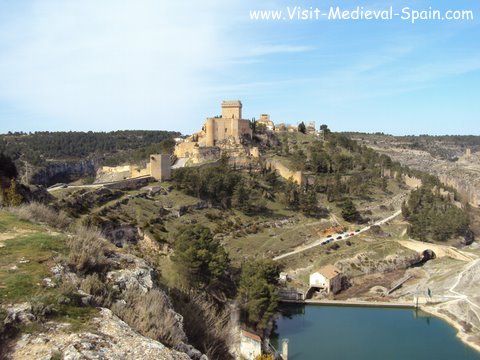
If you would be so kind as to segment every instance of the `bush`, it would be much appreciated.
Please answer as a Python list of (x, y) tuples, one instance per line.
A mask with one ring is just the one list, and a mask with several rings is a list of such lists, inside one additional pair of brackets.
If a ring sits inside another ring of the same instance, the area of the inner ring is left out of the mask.
[(125, 303), (121, 302), (116, 302), (111, 308), (113, 312), (133, 328), (141, 334), (163, 343), (168, 346), (173, 347), (187, 341), (187, 338), (183, 330), (182, 318), (172, 310), (167, 296), (161, 290), (153, 289), (146, 293), (135, 287), (131, 287), (124, 292), (124, 297)]
[(109, 306), (110, 300), (110, 294), (109, 290), (105, 284), (101, 280), (98, 274), (96, 273), (86, 276), (86, 278), (82, 280), (80, 287), (81, 290), (93, 296), (94, 303), (98, 306)]
[(86, 273), (100, 272), (109, 267), (110, 263), (105, 254), (109, 249), (109, 245), (107, 241), (103, 239), (101, 232), (95, 228), (81, 227), (77, 227), (74, 234), (67, 241), (67, 245), (70, 251), (68, 258), (69, 263), (77, 272), (85, 274)]
[(71, 221), (66, 214), (61, 210), (58, 214), (56, 211), (49, 207), (40, 203), (34, 202), (31, 203), (12, 208), (10, 208), (10, 211), (22, 219), (36, 223), (46, 224), (53, 227), (60, 229), (65, 229), (69, 226)]

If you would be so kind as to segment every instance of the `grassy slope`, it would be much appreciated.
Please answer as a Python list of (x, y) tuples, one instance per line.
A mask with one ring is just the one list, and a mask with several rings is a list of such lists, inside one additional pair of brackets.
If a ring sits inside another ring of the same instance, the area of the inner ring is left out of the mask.
[(67, 251), (65, 241), (67, 235), (56, 233), (44, 226), (37, 225), (21, 220), (4, 210), (0, 210), (0, 237), (1, 241), (0, 254), (0, 305), (5, 305), (26, 302), (33, 304), (53, 305), (57, 312), (53, 319), (72, 324), (72, 331), (82, 328), (95, 311), (92, 307), (80, 307), (68, 304), (61, 304), (57, 301), (64, 295), (64, 289), (60, 286), (53, 288), (47, 288), (43, 286), (43, 278), (52, 276), (50, 269), (55, 263), (54, 259), (59, 256), (65, 255)]

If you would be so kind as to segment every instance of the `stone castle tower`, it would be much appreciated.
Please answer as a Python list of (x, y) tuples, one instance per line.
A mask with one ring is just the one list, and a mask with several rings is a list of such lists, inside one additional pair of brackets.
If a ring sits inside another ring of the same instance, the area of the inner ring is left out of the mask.
[(223, 101), (221, 105), (222, 111), (222, 118), (207, 118), (205, 125), (205, 145), (210, 147), (215, 145), (217, 141), (223, 141), (230, 138), (234, 140), (238, 143), (243, 136), (252, 136), (249, 121), (242, 118), (242, 103), (238, 100), (232, 101)]
[(225, 119), (242, 119), (242, 105), (241, 101), (237, 100), (235, 101), (222, 101), (221, 107), (222, 109), (222, 118)]
[(152, 177), (159, 181), (163, 181), (171, 179), (171, 164), (170, 155), (166, 154), (151, 154), (150, 157), (150, 172)]

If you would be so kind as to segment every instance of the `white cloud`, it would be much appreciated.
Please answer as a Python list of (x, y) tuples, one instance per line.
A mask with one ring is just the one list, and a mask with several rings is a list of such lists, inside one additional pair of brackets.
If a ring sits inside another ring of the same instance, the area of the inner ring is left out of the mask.
[(21, 11), (12, 5), (0, 5), (0, 9), (12, 13), (8, 22), (4, 16), (0, 25), (0, 102), (18, 110), (12, 114), (22, 113), (49, 121), (49, 126), (38, 125), (36, 129), (111, 129), (126, 128), (177, 129), (187, 132), (195, 129), (202, 117), (201, 110), (204, 103), (217, 104), (219, 93), (209, 91), (213, 79), (222, 78), (222, 74), (227, 74), (230, 67), (255, 63), (260, 57), (272, 54), (309, 51), (308, 47), (279, 44), (243, 44), (240, 52), (235, 40), (242, 34), (234, 34), (235, 21), (241, 22), (241, 8), (246, 4), (215, 0), (199, 3), (185, 0), (167, 1), (146, 0), (132, 1), (107, 1), (85, 0), (80, 2), (51, 0), (21, 4)]
[[(204, 100), (202, 75), (221, 64), (223, 55), (218, 53), (222, 43), (220, 14), (210, 9), (181, 2), (138, 1), (99, 1), (90, 0), (79, 2), (50, 1), (33, 3), (26, 13), (18, 14), (8, 23), (0, 24), (0, 100), (30, 112), (57, 120), (57, 126), (66, 121), (71, 128), (95, 129), (116, 128), (186, 128), (181, 124), (190, 113), (188, 109), (196, 106)], [(221, 11), (220, 1), (208, 2), (213, 7), (218, 5)]]

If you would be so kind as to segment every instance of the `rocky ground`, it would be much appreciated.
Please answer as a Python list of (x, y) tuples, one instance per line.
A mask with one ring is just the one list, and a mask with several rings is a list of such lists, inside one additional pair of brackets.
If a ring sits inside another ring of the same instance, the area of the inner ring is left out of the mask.
[[(108, 309), (102, 308), (99, 312), (89, 323), (95, 331), (72, 332), (67, 324), (49, 322), (41, 333), (29, 334), (23, 334), (13, 347), (10, 355), (11, 359), (46, 359), (61, 358), (65, 360), (96, 359), (125, 359), (186, 360), (191, 359), (188, 355), (168, 348), (158, 342), (143, 336), (134, 331), (124, 322), (117, 317)], [(23, 309), (23, 316), (28, 313), (28, 309)], [(18, 310), (15, 316), (20, 316)]]
[[(414, 281), (409, 281), (392, 295), (398, 300), (412, 300), (412, 296), (417, 296), (422, 309), (447, 321), (458, 330), (458, 336), (464, 341), (480, 351), (480, 298), (478, 288), (480, 281), (480, 261), (477, 243), (461, 251), (466, 257), (462, 259), (452, 257), (447, 246), (445, 256), (429, 261), (421, 267), (408, 270), (415, 275)], [(430, 290), (431, 297), (427, 292)]]

